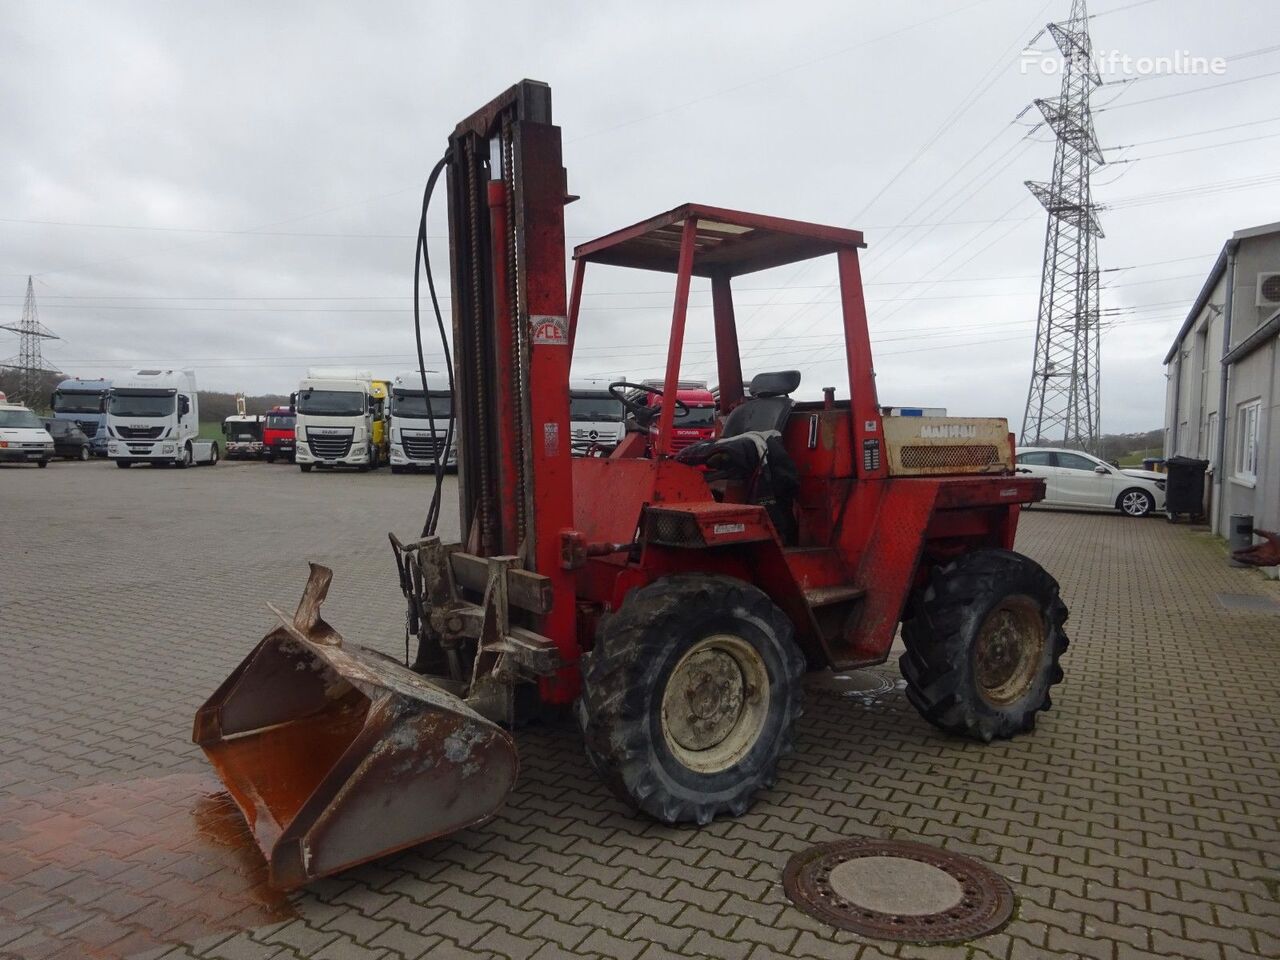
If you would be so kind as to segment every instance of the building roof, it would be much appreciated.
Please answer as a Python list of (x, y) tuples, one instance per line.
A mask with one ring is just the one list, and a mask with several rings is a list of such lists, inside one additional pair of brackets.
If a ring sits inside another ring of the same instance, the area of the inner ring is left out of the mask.
[(1280, 221), (1237, 231), (1224, 244), (1192, 306), (1163, 360), (1163, 365), (1168, 365), (1176, 354), (1180, 345), (1205, 307), (1214, 289), (1225, 271), (1229, 253), (1240, 241), (1280, 232)]

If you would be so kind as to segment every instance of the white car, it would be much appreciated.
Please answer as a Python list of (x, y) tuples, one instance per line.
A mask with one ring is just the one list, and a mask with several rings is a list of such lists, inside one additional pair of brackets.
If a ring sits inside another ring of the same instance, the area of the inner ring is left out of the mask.
[(1165, 476), (1156, 472), (1137, 469), (1119, 469), (1085, 452), (1038, 447), (1019, 447), (1016, 452), (1017, 472), (1045, 479), (1046, 485), (1044, 505), (1075, 508), (1114, 509), (1133, 517), (1143, 517), (1155, 511), (1163, 511), (1165, 500)]
[(25, 406), (0, 402), (0, 461), (34, 463), (41, 468), (46, 467), (54, 455), (54, 440), (35, 413)]

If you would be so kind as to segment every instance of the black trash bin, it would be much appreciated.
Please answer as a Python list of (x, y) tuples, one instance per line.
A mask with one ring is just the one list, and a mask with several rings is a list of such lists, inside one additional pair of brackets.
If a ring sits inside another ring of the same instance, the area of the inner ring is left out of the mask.
[(1166, 515), (1171, 522), (1176, 522), (1179, 516), (1184, 515), (1193, 520), (1204, 518), (1204, 479), (1210, 461), (1175, 455), (1166, 461), (1167, 478), (1165, 491)]

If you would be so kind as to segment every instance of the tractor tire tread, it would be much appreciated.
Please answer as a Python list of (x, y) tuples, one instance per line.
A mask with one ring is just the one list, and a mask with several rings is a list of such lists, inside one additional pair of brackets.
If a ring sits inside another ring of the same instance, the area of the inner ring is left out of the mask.
[[(1034, 728), (1037, 714), (1052, 707), (1049, 688), (1064, 679), (1059, 660), (1070, 644), (1063, 626), (1069, 615), (1055, 579), (1031, 559), (1011, 551), (990, 549), (973, 552), (932, 570), (929, 583), (916, 600), (915, 614), (903, 624), (902, 635), (907, 651), (899, 660), (900, 671), (907, 682), (906, 698), (927, 721), (946, 732), (987, 742), (1011, 737)], [(1039, 600), (1046, 611), (1048, 633), (1042, 666), (1026, 697), (1006, 710), (993, 709), (983, 701), (971, 679), (970, 659), (972, 638), (991, 604), (1006, 591), (1011, 581)]]
[[(792, 623), (764, 593), (746, 582), (727, 576), (697, 574), (666, 577), (630, 592), (621, 608), (601, 625), (594, 649), (582, 657), (583, 693), (574, 707), (588, 758), (602, 779), (620, 799), (665, 823), (694, 822), (705, 825), (720, 814), (740, 815), (748, 809), (756, 792), (775, 783), (778, 759), (794, 750), (794, 725), (801, 713), (802, 679), (807, 663), (792, 637)], [(665, 644), (689, 610), (704, 610), (719, 606), (764, 623), (781, 642), (789, 714), (781, 718), (776, 750), (731, 789), (710, 795), (672, 788), (655, 767), (646, 687), (655, 686)]]

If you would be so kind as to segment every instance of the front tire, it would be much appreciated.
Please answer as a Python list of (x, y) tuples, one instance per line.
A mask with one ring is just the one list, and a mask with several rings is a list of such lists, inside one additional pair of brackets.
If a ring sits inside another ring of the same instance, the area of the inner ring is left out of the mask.
[(49, 461), (47, 460), (41, 460), (36, 462), (39, 469), (43, 469), (48, 467)]
[(186, 469), (192, 466), (194, 462), (193, 450), (190, 444), (184, 446), (182, 455), (180, 459), (175, 461), (175, 465), (182, 469)]
[(115, 462), (118, 468), (125, 469), (129, 468), (133, 465), (131, 462), (123, 460), (116, 460)]
[(79, 448), (78, 459), (81, 462), (87, 462), (90, 458), (90, 453), (87, 446), (83, 446)]
[(1068, 615), (1055, 579), (1026, 556), (1003, 550), (981, 550), (932, 571), (931, 582), (916, 602), (914, 615), (902, 625), (907, 652), (899, 660), (909, 700), (927, 721), (947, 732), (987, 742), (1011, 737), (1034, 728), (1037, 712), (1051, 708), (1049, 688), (1064, 678), (1059, 662), (1069, 643), (1063, 627)]
[(1117, 500), (1116, 506), (1124, 515), (1136, 518), (1146, 517), (1154, 510), (1155, 504), (1154, 498), (1146, 491), (1134, 488), (1124, 491)]
[(304, 473), (311, 472), (312, 468), (312, 464), (298, 464), (300, 471)]
[(741, 815), (757, 791), (773, 784), (779, 758), (792, 750), (801, 704), (805, 659), (794, 642), (792, 623), (762, 591), (735, 578), (697, 574), (666, 577), (631, 593), (620, 610), (601, 627), (594, 649), (583, 657), (583, 691), (576, 710), (589, 758), (602, 778), (623, 801), (665, 823), (709, 823), (717, 814)]

